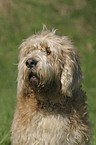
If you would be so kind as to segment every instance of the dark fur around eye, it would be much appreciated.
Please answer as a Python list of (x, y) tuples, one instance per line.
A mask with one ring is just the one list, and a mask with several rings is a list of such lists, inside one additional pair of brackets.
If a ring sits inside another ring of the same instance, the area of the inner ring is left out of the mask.
[(47, 55), (50, 55), (51, 53), (51, 51), (49, 47), (47, 47), (46, 50)]

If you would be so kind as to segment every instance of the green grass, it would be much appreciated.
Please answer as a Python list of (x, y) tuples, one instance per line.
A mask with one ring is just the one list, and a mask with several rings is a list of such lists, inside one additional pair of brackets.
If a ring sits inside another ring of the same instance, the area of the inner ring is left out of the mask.
[(96, 96), (95, 98), (96, 92), (96, 36), (96, 5), (95, 0), (82, 0), (84, 1), (78, 0), (47, 0), (49, 1), (43, 0), (0, 0), (0, 145), (10, 145), (10, 129), (14, 112), (16, 101), (16, 81), (17, 73), (18, 53), (19, 53), (18, 49), (19, 45), (22, 41), (24, 39), (36, 32), (42, 29), (42, 24), (46, 24), (50, 31), (53, 27), (57, 29), (57, 35), (67, 35), (74, 42), (74, 46), (77, 47), (81, 55), (81, 65), (85, 78), (83, 84), (83, 88), (86, 90), (88, 98), (89, 116), (91, 122), (92, 128), (92, 133), (91, 144), (96, 145)]

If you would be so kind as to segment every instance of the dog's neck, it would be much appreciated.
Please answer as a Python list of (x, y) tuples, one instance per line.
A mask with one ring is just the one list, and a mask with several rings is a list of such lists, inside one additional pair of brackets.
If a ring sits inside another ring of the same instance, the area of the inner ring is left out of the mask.
[[(46, 111), (51, 112), (56, 111), (57, 113), (60, 112), (64, 111), (68, 113), (69, 111), (70, 113), (69, 105), (71, 109), (70, 103), (71, 105), (71, 101), (70, 97), (62, 95), (61, 92), (57, 91), (54, 91), (50, 92), (52, 91), (48, 92), (50, 93), (42, 92), (35, 91), (30, 88), (29, 87), (29, 91), (25, 89), (23, 92), (22, 99), (26, 101), (23, 102), (30, 102), (30, 107), (33, 106), (38, 110), (38, 109), (42, 111)], [(35, 105), (34, 103), (35, 101)]]
[(59, 102), (57, 99), (53, 101), (52, 99), (43, 100), (41, 101), (37, 101), (39, 102), (39, 106), (41, 110), (50, 112), (54, 112), (54, 110), (56, 114), (57, 113), (63, 112), (64, 114), (64, 112), (69, 113), (71, 112), (71, 104), (70, 106), (71, 102), (71, 100), (68, 96), (68, 98), (66, 97), (65, 99), (65, 96), (61, 102), (60, 98), (59, 97)]

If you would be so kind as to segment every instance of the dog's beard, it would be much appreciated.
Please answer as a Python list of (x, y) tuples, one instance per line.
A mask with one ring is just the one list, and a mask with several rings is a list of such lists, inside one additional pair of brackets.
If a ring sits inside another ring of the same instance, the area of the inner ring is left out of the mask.
[(54, 78), (50, 80), (48, 79), (44, 80), (46, 79), (42, 77), (44, 76), (39, 75), (41, 74), (36, 73), (35, 69), (33, 72), (33, 70), (29, 70), (27, 73), (25, 79), (26, 77), (25, 81), (26, 80), (25, 84), (27, 85), (24, 85), (28, 87), (26, 88), (31, 91), (32, 90), (38, 93), (43, 93), (41, 92), (45, 93), (43, 92), (47, 93), (45, 92), (49, 93), (54, 86), (55, 89), (57, 85), (55, 81), (55, 78)]
[(31, 88), (35, 89), (38, 88), (40, 82), (40, 78), (37, 74), (35, 69), (30, 69), (30, 71), (29, 69), (26, 77), (27, 78), (27, 82)]
[(30, 72), (28, 76), (28, 78), (30, 85), (35, 86), (35, 87), (38, 86), (40, 80), (38, 76), (32, 72)]

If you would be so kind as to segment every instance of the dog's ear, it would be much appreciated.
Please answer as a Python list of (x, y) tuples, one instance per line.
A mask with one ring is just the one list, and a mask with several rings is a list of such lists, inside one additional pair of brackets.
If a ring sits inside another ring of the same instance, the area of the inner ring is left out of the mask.
[(79, 63), (78, 56), (74, 50), (73, 49), (73, 53), (72, 51), (68, 54), (64, 55), (64, 60), (65, 60), (63, 64), (61, 76), (61, 87), (62, 93), (66, 96), (72, 96), (72, 91), (80, 86), (80, 84), (83, 78), (83, 76)]

